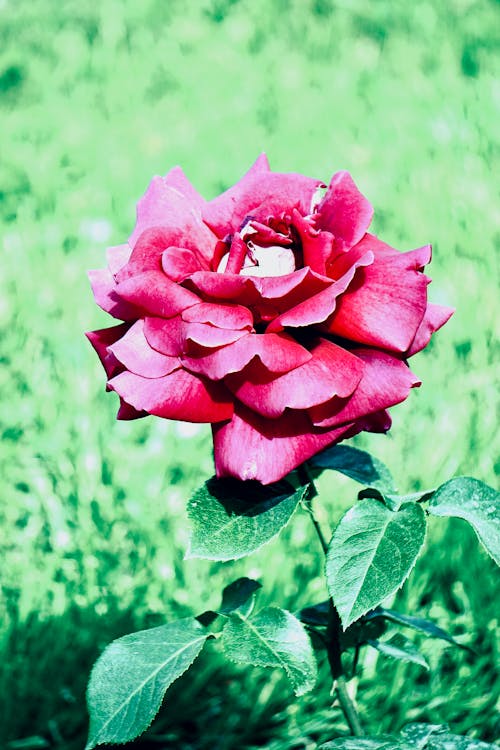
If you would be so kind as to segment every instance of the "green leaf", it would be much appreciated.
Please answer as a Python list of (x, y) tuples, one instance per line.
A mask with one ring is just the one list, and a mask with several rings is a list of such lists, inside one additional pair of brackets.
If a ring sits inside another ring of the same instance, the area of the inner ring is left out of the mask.
[(275, 607), (267, 607), (249, 619), (242, 613), (237, 611), (230, 615), (229, 619), (222, 632), (222, 641), (225, 653), (231, 659), (237, 662), (252, 665), (284, 669), (291, 682), (297, 697), (313, 689), (317, 676), (317, 667), (310, 640), (302, 624), (288, 611)]
[(421, 550), (425, 538), (426, 520), (424, 510), (418, 504), (406, 504), (398, 511), (392, 511), (374, 499), (364, 499), (351, 508), (342, 518), (333, 535), (327, 554), (326, 571), (328, 587), (345, 629), (364, 614), (378, 605), (402, 585), (410, 573)]
[(158, 712), (165, 693), (169, 686), (186, 671), (198, 655), (209, 635), (194, 618), (186, 618), (169, 624), (127, 635), (112, 642), (104, 651), (93, 667), (87, 691), (87, 700), (90, 717), (90, 729), (86, 750), (103, 743), (122, 743), (134, 739), (147, 729)]
[(387, 641), (371, 640), (367, 641), (370, 645), (384, 655), (401, 661), (414, 663), (427, 669), (429, 669), (428, 663), (412, 642), (399, 632)]
[(302, 498), (306, 496), (309, 490), (309, 484), (296, 490), (287, 482), (283, 481), (272, 485), (264, 486), (256, 482), (245, 482), (229, 479), (218, 480), (213, 478), (194, 494), (188, 504), (188, 515), (192, 523), (192, 531), (189, 548), (186, 558), (201, 558), (222, 561), (237, 559), (252, 553), (274, 537), (285, 527)]
[(498, 750), (498, 746), (471, 738), (450, 733), (447, 725), (432, 725), (428, 724), (412, 723), (403, 728), (401, 735), (402, 740), (415, 750)]
[(379, 737), (353, 737), (339, 738), (323, 744), (319, 746), (317, 750), (416, 750), (408, 745), (402, 745), (396, 738), (389, 736), (381, 736)]
[(474, 478), (468, 477), (456, 477), (441, 485), (432, 497), (429, 507), (429, 511), (433, 516), (456, 517), (461, 518), (472, 525), (480, 541), (490, 556), (500, 565), (500, 493), (486, 484)]
[(236, 610), (240, 610), (245, 616), (249, 615), (253, 605), (254, 596), (256, 592), (262, 586), (259, 582), (246, 577), (242, 577), (231, 583), (223, 590), (222, 601), (219, 613), (223, 615), (227, 615)]
[(390, 471), (381, 461), (364, 451), (349, 446), (335, 445), (310, 458), (309, 463), (312, 467), (336, 470), (362, 484), (372, 486), (383, 492), (392, 493), (396, 492), (394, 480)]
[(433, 622), (423, 618), (403, 614), (392, 610), (382, 608), (378, 608), (366, 615), (366, 619), (373, 620), (380, 618), (408, 627), (423, 633), (428, 636), (441, 639), (453, 645), (470, 651), (469, 647), (459, 643), (443, 629), (438, 626)]
[(362, 499), (370, 497), (378, 499), (386, 505), (392, 510), (396, 511), (400, 509), (401, 506), (407, 503), (426, 502), (433, 496), (435, 489), (421, 491), (413, 493), (402, 495), (381, 492), (376, 488), (370, 487), (360, 491), (357, 498)]

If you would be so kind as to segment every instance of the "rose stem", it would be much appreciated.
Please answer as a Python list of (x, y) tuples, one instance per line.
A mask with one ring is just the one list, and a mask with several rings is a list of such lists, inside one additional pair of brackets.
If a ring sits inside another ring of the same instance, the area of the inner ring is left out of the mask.
[[(355, 736), (363, 736), (364, 732), (355, 705), (348, 692), (341, 657), (342, 652), (340, 638), (342, 628), (340, 617), (334, 605), (332, 598), (330, 596), (329, 619), (327, 634), (327, 649), (330, 668), (333, 680), (333, 690), (341, 708), (351, 732)], [(324, 554), (328, 553), (328, 545), (312, 507), (312, 500), (318, 493), (305, 464), (299, 467), (300, 480), (309, 484), (311, 488), (303, 506), (310, 516)]]

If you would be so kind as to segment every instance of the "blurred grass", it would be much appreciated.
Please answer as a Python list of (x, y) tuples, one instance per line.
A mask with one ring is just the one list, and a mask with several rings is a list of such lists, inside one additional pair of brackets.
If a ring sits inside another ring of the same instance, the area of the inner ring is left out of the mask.
[[(1, 0), (0, 5), (0, 115), (2, 123), (0, 182), (3, 258), (0, 285), (1, 386), (0, 517), (2, 528), (0, 703), (5, 716), (0, 726), (0, 747), (36, 735), (51, 748), (82, 748), (87, 724), (82, 695), (92, 660), (110, 639), (131, 630), (215, 605), (222, 585), (243, 573), (263, 580), (262, 603), (276, 601), (294, 609), (324, 597), (320, 560), (306, 520), (298, 515), (280, 539), (247, 560), (222, 566), (199, 561), (182, 562), (187, 536), (184, 506), (190, 491), (212, 472), (209, 433), (155, 420), (116, 424), (114, 397), (103, 390), (103, 375), (81, 332), (110, 324), (94, 306), (85, 277), (85, 268), (103, 266), (105, 244), (121, 243), (133, 226), (135, 202), (152, 176), (179, 162), (196, 186), (209, 198), (236, 180), (260, 151), (267, 150), (273, 169), (302, 172), (327, 180), (336, 169), (347, 168), (376, 207), (375, 231), (402, 250), (434, 242), (432, 300), (456, 306), (457, 314), (413, 365), (424, 386), (393, 412), (395, 425), (389, 437), (365, 436), (356, 441), (387, 462), (405, 490), (434, 485), (454, 474), (469, 473), (493, 484), (498, 446), (495, 356), (498, 352), (498, 187), (495, 176), (500, 95), (497, 57), (499, 11), (493, 0), (424, 2), (306, 0), (122, 1)], [(498, 622), (496, 571), (463, 522), (433, 522), (426, 552), (396, 604), (406, 611), (427, 613), (476, 650), (475, 656), (433, 643), (423, 645), (433, 666), (429, 674), (367, 655), (362, 665), (359, 692), (365, 723), (373, 731), (393, 731), (409, 720), (449, 721), (455, 730), (491, 740), (498, 736), (495, 628)], [(338, 711), (329, 709), (328, 680), (295, 706), (285, 680), (276, 674), (227, 666), (211, 652), (173, 688), (162, 715), (140, 747), (308, 749), (346, 730)], [(353, 486), (344, 478), (322, 480), (321, 522), (332, 525), (355, 494)]]

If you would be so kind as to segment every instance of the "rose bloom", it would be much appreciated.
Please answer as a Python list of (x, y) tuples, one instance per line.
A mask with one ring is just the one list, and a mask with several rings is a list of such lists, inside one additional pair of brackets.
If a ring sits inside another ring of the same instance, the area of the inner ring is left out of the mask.
[(87, 334), (107, 373), (107, 386), (121, 397), (118, 419), (133, 419), (151, 414), (164, 418), (212, 424), (216, 475), (272, 483), (327, 446), (363, 431), (387, 432), (392, 422), (386, 409), (406, 399), (411, 388), (421, 384), (407, 366), (407, 359), (427, 345), (433, 332), (447, 321), (453, 310), (427, 302), (428, 278), (421, 272), (432, 256), (429, 245), (402, 254), (367, 231), (374, 211), (346, 171), (335, 173), (327, 189), (321, 181), (298, 174), (271, 172), (265, 155), (261, 155), (239, 182), (215, 199), (206, 202), (177, 166), (164, 177), (154, 177), (137, 208), (137, 223), (128, 243), (108, 249), (108, 268), (89, 272), (97, 305), (124, 323)]

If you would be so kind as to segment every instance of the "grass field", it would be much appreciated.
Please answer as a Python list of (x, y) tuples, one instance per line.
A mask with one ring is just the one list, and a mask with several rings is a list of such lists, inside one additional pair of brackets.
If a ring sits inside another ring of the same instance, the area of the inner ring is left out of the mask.
[[(386, 461), (405, 490), (435, 485), (455, 474), (471, 474), (493, 485), (498, 452), (495, 324), (499, 326), (497, 245), (500, 232), (495, 164), (500, 103), (496, 30), (500, 25), (499, 5), (491, 0), (391, 0), (192, 0), (102, 0), (0, 0), (0, 198), (2, 269), (0, 276), (1, 408), (0, 484), (1, 563), (0, 632), (0, 748), (83, 748), (86, 733), (85, 686), (92, 661), (112, 637), (215, 606), (221, 587), (243, 573), (263, 581), (262, 603), (276, 602), (293, 610), (324, 597), (320, 565), (320, 553), (306, 519), (298, 514), (280, 538), (247, 560), (223, 565), (182, 559), (187, 543), (185, 504), (190, 492), (213, 472), (209, 432), (152, 419), (117, 424), (115, 395), (105, 394), (103, 375), (82, 331), (111, 324), (93, 303), (84, 271), (103, 265), (105, 245), (123, 242), (133, 227), (135, 203), (151, 177), (178, 163), (207, 198), (233, 183), (263, 149), (275, 170), (299, 171), (328, 180), (333, 171), (347, 167), (375, 207), (375, 232), (402, 250), (434, 242), (432, 300), (457, 307), (455, 316), (413, 365), (424, 386), (393, 411), (394, 427), (389, 437), (365, 436), (355, 442)], [(456, 732), (492, 741), (498, 738), (498, 677), (493, 670), (498, 647), (498, 573), (463, 522), (433, 521), (425, 555), (394, 605), (406, 612), (427, 614), (476, 651), (474, 655), (431, 642), (421, 645), (432, 665), (430, 672), (365, 655), (357, 688), (364, 723), (372, 732), (395, 731), (408, 720), (448, 722)], [(228, 666), (210, 647), (195, 668), (174, 687), (158, 720), (137, 748), (313, 750), (317, 743), (348, 731), (337, 709), (329, 709), (328, 677), (296, 706), (281, 674)], [(356, 495), (346, 478), (322, 480), (321, 523), (331, 526)]]

